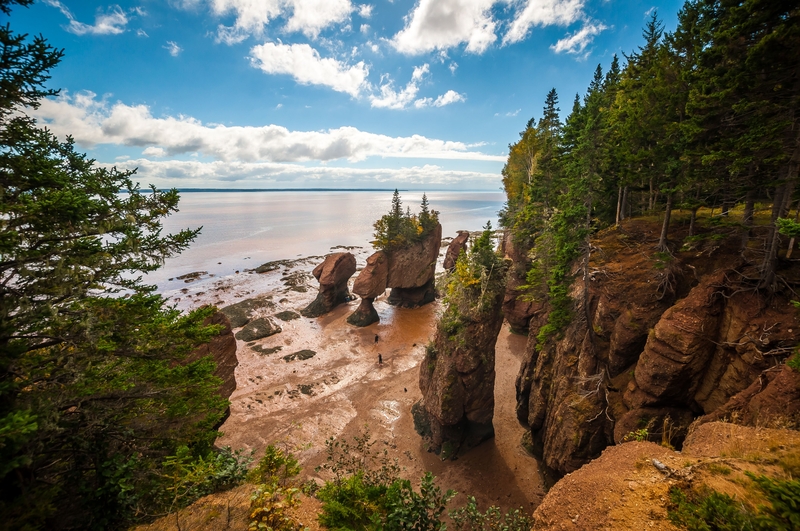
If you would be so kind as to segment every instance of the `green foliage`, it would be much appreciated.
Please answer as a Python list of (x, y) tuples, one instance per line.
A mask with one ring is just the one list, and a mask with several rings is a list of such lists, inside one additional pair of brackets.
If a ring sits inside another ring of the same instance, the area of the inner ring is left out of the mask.
[[(30, 40), (0, 26), (2, 50), (0, 78), (0, 519), (8, 529), (103, 529), (124, 527), (134, 516), (145, 517), (163, 509), (165, 489), (172, 488), (177, 468), (191, 475), (220, 466), (210, 450), (227, 403), (216, 394), (221, 381), (213, 376), (214, 364), (209, 358), (189, 362), (186, 355), (220, 331), (202, 323), (215, 309), (208, 308), (181, 315), (140, 278), (189, 245), (199, 230), (162, 234), (162, 219), (176, 211), (179, 198), (176, 190), (142, 192), (130, 173), (100, 167), (76, 151), (71, 139), (61, 142), (26, 114), (57, 91), (44, 88), (50, 70), (63, 56), (40, 36)], [(12, 4), (27, 6), (30, 1), (1, 1), (0, 9), (8, 15)], [(180, 455), (180, 464), (165, 458)]]
[(449, 515), (456, 531), (529, 531), (533, 525), (533, 519), (525, 513), (522, 508), (503, 513), (497, 506), (491, 506), (484, 512), (479, 511), (474, 497), (470, 496), (466, 506), (450, 511)]
[(234, 487), (242, 483), (247, 475), (247, 468), (252, 458), (244, 455), (241, 450), (233, 452), (230, 447), (225, 447), (217, 451), (211, 451), (205, 456), (196, 457), (187, 446), (180, 446), (175, 455), (169, 456), (163, 462), (162, 474), (165, 480), (163, 488), (165, 496), (164, 505), (169, 512), (188, 505), (200, 497)]
[(449, 336), (455, 336), (463, 325), (462, 320), (477, 320), (486, 314), (496, 310), (498, 294), (505, 289), (505, 278), (506, 266), (494, 249), (492, 238), (493, 234), (491, 224), (487, 222), (483, 232), (474, 242), (468, 254), (462, 250), (457, 260), (454, 270), (448, 277), (445, 292), (446, 308), (440, 320), (439, 326)]
[(261, 484), (287, 485), (291, 480), (300, 474), (301, 468), (297, 460), (292, 453), (284, 450), (273, 445), (269, 445), (265, 450), (265, 454), (259, 461), (257, 465), (247, 475), (247, 480), (252, 483)]
[(373, 244), (375, 248), (386, 251), (390, 251), (405, 247), (421, 240), (438, 225), (438, 211), (430, 210), (427, 196), (423, 194), (420, 215), (412, 215), (410, 211), (403, 212), (399, 191), (396, 189), (393, 194), (391, 211), (375, 222), (374, 227), (375, 231)]
[(300, 531), (304, 527), (289, 512), (296, 507), (301, 503), (297, 498), (300, 492), (296, 479), (302, 470), (293, 454), (270, 444), (258, 465), (247, 474), (248, 481), (259, 484), (251, 499), (249, 531)]
[(645, 427), (630, 432), (623, 437), (623, 441), (631, 441), (644, 442), (648, 440), (649, 436), (649, 428)]
[(705, 488), (698, 492), (693, 490), (685, 492), (677, 488), (671, 488), (668, 512), (670, 521), (676, 525), (694, 531), (788, 531), (800, 528), (800, 480), (782, 480), (747, 473), (748, 477), (752, 480), (770, 504), (752, 508), (727, 495)]

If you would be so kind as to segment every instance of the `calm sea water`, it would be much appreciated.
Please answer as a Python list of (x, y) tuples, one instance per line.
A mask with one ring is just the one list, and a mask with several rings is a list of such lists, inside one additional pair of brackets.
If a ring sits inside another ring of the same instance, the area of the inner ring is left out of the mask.
[[(195, 271), (206, 271), (219, 277), (232, 274), (238, 270), (251, 269), (269, 261), (330, 253), (333, 246), (370, 246), (374, 221), (390, 210), (392, 192), (358, 191), (251, 191), (247, 192), (185, 192), (181, 193), (180, 212), (164, 221), (165, 232), (175, 232), (181, 229), (202, 227), (202, 231), (190, 248), (177, 257), (169, 259), (161, 269), (147, 276), (146, 282), (166, 288), (169, 278)], [(497, 227), (497, 213), (502, 207), (506, 197), (500, 192), (432, 192), (426, 192), (432, 209), (439, 211), (444, 237), (455, 236), (458, 230), (479, 230), (489, 221)], [(401, 192), (402, 205), (411, 207), (412, 212), (418, 212), (423, 192)]]

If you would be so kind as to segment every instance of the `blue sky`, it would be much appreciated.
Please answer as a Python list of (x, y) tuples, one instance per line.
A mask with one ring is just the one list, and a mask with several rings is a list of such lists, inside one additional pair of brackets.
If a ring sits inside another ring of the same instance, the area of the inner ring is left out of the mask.
[(530, 117), (539, 118), (546, 93), (555, 86), (564, 118), (576, 93), (583, 94), (598, 63), (607, 68), (614, 54), (628, 53), (641, 43), (641, 30), (650, 12), (656, 8), (668, 31), (674, 29), (681, 1), (595, 0), (147, 0), (113, 3), (84, 0), (39, 0), (29, 8), (15, 7), (10, 20), (15, 31), (44, 35), (53, 46), (65, 49), (65, 59), (53, 71), (50, 86), (63, 89), (60, 96), (44, 103), (33, 115), (60, 137), (72, 133), (79, 147), (102, 164), (137, 169), (142, 185), (214, 188), (374, 188), (498, 190), (507, 150)]

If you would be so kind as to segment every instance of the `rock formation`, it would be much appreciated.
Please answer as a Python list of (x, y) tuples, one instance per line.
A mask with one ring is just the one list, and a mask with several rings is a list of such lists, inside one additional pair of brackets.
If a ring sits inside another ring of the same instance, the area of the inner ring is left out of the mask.
[(385, 292), (388, 280), (389, 262), (387, 254), (381, 250), (368, 257), (366, 265), (354, 282), (353, 292), (361, 297), (361, 303), (355, 312), (348, 317), (348, 323), (358, 326), (367, 326), (380, 320), (373, 304), (374, 299)]
[(438, 225), (421, 241), (407, 247), (391, 251), (378, 251), (368, 258), (366, 266), (359, 274), (354, 284), (353, 291), (363, 299), (356, 311), (347, 318), (349, 323), (358, 326), (366, 326), (380, 320), (373, 306), (374, 299), (385, 292), (386, 288), (393, 288), (387, 302), (401, 307), (412, 308), (432, 302), (435, 298), (435, 268), (441, 243), (442, 225)]
[(329, 312), (335, 307), (350, 300), (350, 294), (348, 288), (348, 280), (356, 272), (356, 261), (354, 255), (348, 252), (328, 254), (324, 261), (315, 268), (312, 273), (319, 282), (319, 293), (314, 301), (301, 311), (302, 315), (306, 317), (317, 317)]
[(628, 433), (646, 427), (651, 440), (660, 441), (666, 428), (673, 444), (679, 447), (690, 423), (697, 416), (713, 412), (749, 386), (772, 362), (774, 355), (788, 355), (788, 348), (797, 342), (800, 321), (787, 300), (779, 294), (769, 297), (741, 282), (739, 254), (740, 237), (714, 241), (713, 257), (697, 252), (677, 253), (665, 263), (655, 259), (646, 235), (648, 228), (645, 221), (631, 221), (618, 230), (604, 231), (593, 243), (596, 249), (590, 266), (588, 308), (584, 308), (583, 282), (572, 283), (573, 319), (560, 336), (539, 346), (536, 334), (543, 321), (534, 318), (523, 362), (517, 381), (517, 418), (530, 428), (534, 447), (548, 466), (562, 473), (571, 472), (598, 455), (608, 445), (622, 440)]
[(392, 289), (388, 301), (392, 305), (408, 308), (413, 308), (432, 302), (435, 298), (435, 269), (441, 245), (442, 225), (438, 224), (423, 240), (408, 247), (388, 252), (389, 264), (387, 286)]
[(189, 363), (210, 355), (217, 365), (214, 374), (223, 381), (219, 389), (219, 393), (223, 398), (228, 399), (236, 388), (235, 370), (238, 365), (238, 360), (236, 354), (236, 341), (233, 335), (228, 317), (220, 311), (215, 313), (204, 321), (204, 325), (221, 325), (224, 329), (207, 343), (197, 348), (187, 356), (186, 362)]
[(448, 247), (443, 263), (443, 268), (448, 271), (452, 271), (454, 268), (459, 255), (463, 249), (463, 251), (467, 251), (467, 245), (470, 235), (469, 231), (458, 231), (458, 235), (452, 240)]
[(427, 441), (431, 450), (441, 454), (442, 459), (455, 458), (459, 451), (471, 448), (494, 435), (492, 420), (494, 410), (495, 344), (503, 322), (501, 307), (504, 292), (505, 266), (496, 258), (488, 275), (481, 275), (477, 269), (473, 278), (489, 278), (485, 283), (463, 283), (457, 278), (452, 278), (448, 287), (448, 305), (438, 321), (434, 340), (427, 346), (425, 355), (420, 365), (419, 381), (422, 398), (412, 409), (416, 429)]
[(420, 387), (423, 397), (412, 409), (416, 430), (427, 439), (432, 450), (441, 454), (441, 459), (454, 458), (460, 450), (468, 450), (494, 435), (492, 420), (494, 409), (495, 345), (503, 320), (500, 310), (501, 294), (497, 299), (496, 308), (491, 317), (477, 321), (463, 323), (456, 336), (452, 336), (439, 324), (433, 344), (429, 345), (420, 366)]

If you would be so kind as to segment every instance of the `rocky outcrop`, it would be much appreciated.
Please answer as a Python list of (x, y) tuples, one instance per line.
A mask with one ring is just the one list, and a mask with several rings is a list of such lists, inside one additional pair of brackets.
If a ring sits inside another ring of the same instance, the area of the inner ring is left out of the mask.
[[(494, 410), (495, 344), (503, 322), (501, 307), (504, 285), (499, 282), (493, 287), (489, 283), (486, 306), (479, 306), (466, 295), (467, 304), (459, 304), (452, 300), (438, 322), (434, 340), (427, 346), (425, 355), (420, 365), (419, 383), (423, 398), (412, 409), (416, 429), (426, 440), (431, 450), (441, 454), (442, 459), (453, 458), (461, 451), (471, 448), (494, 435), (492, 420)], [(503, 279), (505, 274), (502, 268), (495, 272)]]
[(432, 302), (435, 298), (435, 289), (434, 285), (436, 264), (441, 245), (442, 225), (438, 224), (423, 240), (410, 246), (387, 253), (389, 260), (387, 287), (392, 288), (388, 303), (401, 307), (412, 308)]
[(328, 254), (324, 261), (315, 268), (312, 273), (319, 282), (319, 291), (315, 300), (300, 312), (304, 317), (317, 317), (329, 312), (337, 306), (350, 300), (350, 294), (348, 288), (348, 280), (356, 272), (356, 260), (353, 254), (348, 252)]
[(766, 370), (745, 390), (733, 396), (728, 402), (711, 413), (698, 418), (692, 428), (701, 424), (721, 420), (749, 426), (770, 427), (789, 427), (796, 429), (800, 428), (800, 373), (786, 365), (780, 365)]
[(503, 320), (499, 308), (501, 300), (498, 296), (496, 310), (484, 320), (467, 323), (457, 332), (457, 338), (453, 338), (440, 324), (433, 342), (427, 349), (420, 366), (420, 387), (423, 397), (413, 410), (416, 430), (427, 439), (430, 449), (441, 455), (442, 459), (454, 458), (458, 452), (471, 448), (494, 435), (492, 420), (494, 409), (495, 345)]
[(418, 307), (435, 300), (434, 276), (436, 263), (441, 242), (441, 224), (437, 225), (423, 240), (410, 246), (389, 252), (380, 250), (369, 257), (366, 265), (359, 274), (354, 283), (353, 292), (363, 298), (358, 308), (348, 319), (349, 323), (358, 326), (366, 326), (378, 321), (379, 317), (373, 305), (374, 299), (385, 292), (386, 288), (393, 288), (387, 301), (391, 304), (408, 308)]
[(238, 360), (236, 354), (236, 342), (231, 329), (231, 324), (225, 314), (220, 311), (210, 316), (204, 321), (204, 325), (218, 325), (222, 327), (221, 332), (207, 343), (197, 348), (187, 356), (186, 362), (189, 363), (210, 355), (217, 364), (213, 374), (223, 381), (218, 391), (221, 397), (228, 399), (236, 388), (235, 370), (238, 365)]
[(454, 268), (459, 255), (463, 251), (467, 251), (467, 245), (470, 235), (469, 231), (458, 231), (458, 235), (452, 240), (448, 247), (443, 263), (443, 268), (448, 271), (452, 271)]
[(723, 406), (731, 397), (747, 388), (774, 360), (787, 355), (789, 346), (797, 343), (799, 326), (796, 312), (782, 295), (767, 296), (741, 281), (741, 266), (738, 237), (715, 241), (712, 259), (697, 252), (676, 253), (665, 261), (654, 256), (648, 234), (654, 231), (644, 220), (631, 220), (618, 229), (605, 230), (593, 242), (587, 297), (580, 277), (571, 286), (573, 320), (560, 335), (540, 345), (536, 336), (543, 320), (533, 318), (525, 355), (517, 380), (517, 416), (530, 430), (534, 448), (546, 465), (562, 473), (571, 472), (598, 455), (608, 445), (623, 440), (628, 433), (646, 428), (650, 439), (661, 441), (665, 429), (672, 445), (679, 447), (693, 419)]

